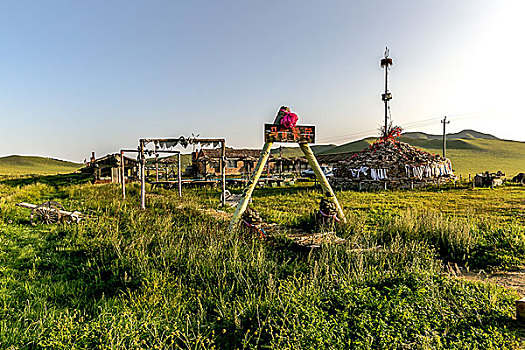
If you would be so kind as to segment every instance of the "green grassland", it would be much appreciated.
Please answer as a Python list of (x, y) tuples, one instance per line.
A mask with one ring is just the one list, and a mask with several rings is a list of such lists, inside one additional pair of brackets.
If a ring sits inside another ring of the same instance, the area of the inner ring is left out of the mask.
[[(509, 178), (525, 170), (525, 142), (502, 140), (490, 135), (477, 132), (473, 130), (465, 130), (458, 133), (449, 135), (447, 143), (447, 157), (451, 159), (455, 173), (464, 177), (486, 171), (495, 172), (501, 169)], [(49, 158), (22, 156), (10, 156), (0, 158), (0, 175), (24, 175), (31, 174), (46, 175), (70, 173), (81, 168), (80, 164)], [(439, 136), (416, 132), (412, 132), (399, 137), (399, 140), (426, 151), (437, 154), (442, 154), (442, 142)], [(371, 145), (376, 139), (371, 137), (337, 146), (332, 144), (326, 145), (313, 145), (312, 148), (315, 154), (327, 154), (351, 152), (359, 151)], [(282, 147), (282, 155), (286, 157), (304, 156), (298, 147)], [(181, 157), (183, 169), (191, 164), (191, 155), (182, 153)], [(279, 155), (279, 148), (273, 148), (272, 154)], [(153, 166), (153, 160), (149, 159), (148, 165)]]
[[(525, 172), (525, 142), (483, 139), (463, 139), (461, 140), (452, 140), (447, 142), (447, 156), (451, 161), (456, 174), (466, 176), (486, 171), (495, 172), (500, 170), (506, 173), (507, 177), (511, 177), (521, 172)], [(442, 154), (442, 140), (401, 140), (408, 142), (415, 147), (419, 147), (432, 153)]]
[[(512, 177), (521, 172), (525, 172), (525, 142), (505, 140), (498, 139), (490, 135), (470, 131), (459, 133), (447, 140), (447, 157), (451, 160), (455, 174), (468, 177), (469, 173), (473, 176), (478, 173), (488, 171), (492, 172), (503, 171), (507, 177)], [(442, 140), (423, 133), (411, 133), (406, 136), (399, 137), (398, 140), (434, 154), (442, 154)], [(347, 143), (339, 146), (329, 145), (312, 146), (315, 154), (329, 154), (359, 151), (371, 145), (377, 139), (373, 138), (366, 138), (361, 140)], [(297, 156), (302, 155), (300, 148), (289, 147), (282, 153), (287, 156)], [(275, 149), (273, 154), (278, 153)]]
[[(498, 138), (490, 134), (483, 133), (470, 129), (466, 129), (456, 133), (451, 133), (447, 134), (447, 138), (451, 140), (454, 139), (492, 139), (497, 140)], [(402, 135), (407, 138), (416, 139), (441, 140), (442, 140), (442, 135), (434, 135), (421, 132), (407, 132)]]
[[(445, 264), (455, 263), (464, 268), (492, 270), (521, 269), (525, 259), (525, 187), (509, 186), (496, 189), (439, 188), (414, 191), (358, 192), (339, 192), (338, 197), (349, 221), (334, 228), (347, 243), (338, 245), (325, 244), (312, 251), (298, 250), (282, 235), (265, 241), (249, 231), (227, 232), (227, 221), (202, 211), (219, 207), (218, 190), (185, 189), (183, 199), (168, 190), (148, 190), (146, 211), (139, 210), (139, 186), (128, 184), (126, 201), (120, 198), (117, 184), (92, 185), (79, 175), (59, 176), (54, 184), (52, 177), (15, 179), (0, 181), (0, 349), (421, 349), (513, 349), (519, 346), (524, 331), (513, 321), (515, 292), (493, 285), (456, 278), (446, 273)], [(328, 228), (318, 227), (314, 219), (321, 194), (314, 186), (258, 189), (252, 202), (265, 221), (314, 232)], [(15, 206), (20, 201), (39, 203), (45, 200), (57, 200), (70, 210), (79, 210), (93, 217), (77, 224), (31, 226), (28, 221), (29, 211)], [(378, 246), (382, 249), (369, 251), (355, 250)]]
[(376, 138), (366, 138), (364, 139), (348, 143), (338, 146), (337, 146), (331, 149), (327, 149), (322, 152), (318, 153), (321, 154), (331, 154), (338, 153), (355, 152), (360, 151), (370, 146), (373, 142), (377, 140)]
[(81, 164), (55, 159), (33, 156), (22, 156), (14, 155), (0, 158), (0, 175), (20, 175), (35, 174), (42, 175), (61, 174), (74, 172), (82, 166)]

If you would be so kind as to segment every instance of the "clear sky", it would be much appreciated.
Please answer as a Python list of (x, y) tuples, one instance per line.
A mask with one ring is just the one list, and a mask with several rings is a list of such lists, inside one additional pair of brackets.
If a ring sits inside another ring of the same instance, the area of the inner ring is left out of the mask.
[(272, 122), (280, 105), (288, 105), (299, 115), (301, 123), (317, 125), (319, 143), (341, 143), (376, 134), (383, 119), (383, 104), (380, 97), (384, 82), (379, 62), (387, 44), (394, 62), (391, 72), (392, 116), (395, 123), (409, 130), (441, 134), (441, 117), (448, 115), (450, 133), (469, 128), (509, 139), (525, 141), (522, 87), (525, 83), (523, 24), (525, 1), (467, 0), (359, 1), (337, 0), (307, 1), (303, 0), (235, 1), (204, 0), (182, 1), (136, 0), (43, 1), (7, 0), (0, 3), (0, 155), (31, 154), (81, 161), (94, 151), (100, 156), (124, 147), (136, 147), (140, 137), (175, 137), (197, 133), (204, 137), (225, 137), (230, 146), (260, 148), (263, 143), (262, 127), (264, 122)]

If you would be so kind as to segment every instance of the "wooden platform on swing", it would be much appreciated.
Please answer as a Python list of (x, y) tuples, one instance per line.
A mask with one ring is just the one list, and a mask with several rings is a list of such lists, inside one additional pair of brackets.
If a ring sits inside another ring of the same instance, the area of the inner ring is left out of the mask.
[(328, 232), (314, 233), (294, 234), (286, 235), (286, 237), (292, 240), (294, 244), (305, 247), (310, 248), (319, 248), (323, 244), (338, 244), (345, 243), (346, 240), (335, 235), (335, 232)]
[(275, 224), (270, 224), (262, 223), (261, 226), (265, 233), (267, 238), (271, 239), (274, 238), (285, 237), (293, 242), (293, 244), (302, 247), (311, 249), (316, 248), (320, 248), (322, 244), (338, 244), (345, 243), (346, 240), (337, 236), (334, 231), (322, 232), (318, 232), (310, 233), (297, 229)]
[[(268, 230), (267, 235), (269, 239), (276, 238), (283, 236), (291, 240), (296, 247), (304, 249), (314, 249), (319, 248), (324, 244), (342, 244), (347, 242), (346, 240), (337, 236), (334, 231), (315, 233), (307, 233), (301, 230), (287, 227), (275, 224), (269, 224), (263, 223), (262, 225), (263, 229)], [(378, 246), (362, 248), (361, 247), (350, 249), (347, 252), (358, 253), (380, 252), (384, 250), (382, 246)]]
[[(346, 240), (336, 236), (334, 232), (331, 231), (327, 232), (322, 232), (308, 233), (302, 230), (273, 223), (270, 224), (262, 222), (261, 227), (264, 231), (266, 236), (271, 239), (272, 238), (285, 237), (291, 240), (296, 245), (308, 248), (319, 248), (323, 244), (340, 244), (346, 242)], [(225, 221), (230, 221), (233, 215), (233, 214), (221, 210), (211, 209), (198, 209), (213, 217), (218, 220)]]

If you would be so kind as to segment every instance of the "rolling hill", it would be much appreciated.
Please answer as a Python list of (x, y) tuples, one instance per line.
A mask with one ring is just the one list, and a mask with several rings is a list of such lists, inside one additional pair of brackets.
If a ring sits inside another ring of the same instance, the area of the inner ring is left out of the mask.
[[(520, 172), (525, 172), (525, 142), (512, 141), (497, 139), (464, 139), (458, 140), (447, 141), (447, 156), (452, 162), (453, 168), (457, 175), (469, 176), (467, 174), (474, 174), (486, 171), (494, 172), (500, 170), (506, 173), (507, 177), (511, 177)], [(433, 153), (442, 153), (442, 140), (429, 140), (432, 141), (437, 141), (438, 145), (434, 142), (416, 142), (420, 140), (402, 139), (405, 142)]]
[(34, 156), (27, 156), (11, 155), (13, 156), (1, 157), (0, 160), (0, 175), (25, 175), (29, 174), (46, 175), (64, 173), (70, 173), (79, 169), (83, 164), (76, 163), (50, 158)]
[[(291, 157), (304, 156), (301, 150), (298, 146), (290, 147), (282, 146), (282, 157)], [(316, 154), (321, 154), (327, 151), (330, 153), (331, 150), (337, 147), (337, 146), (333, 144), (327, 145), (312, 145), (311, 147), (312, 151)], [(278, 156), (280, 152), (278, 148), (273, 148), (270, 153), (274, 156)]]
[[(486, 139), (499, 140), (498, 138), (490, 134), (482, 133), (471, 129), (467, 129), (456, 133), (447, 134), (447, 139), (451, 140), (458, 139)], [(409, 133), (402, 133), (404, 134), (401, 136), (412, 139), (424, 139), (441, 140), (443, 135), (438, 135), (428, 134), (421, 132), (407, 132)]]
[[(455, 173), (459, 175), (467, 176), (486, 171), (495, 172), (501, 170), (510, 177), (520, 172), (525, 172), (525, 142), (502, 140), (492, 135), (470, 130), (464, 130), (457, 133), (447, 135), (447, 157), (451, 159)], [(398, 140), (432, 153), (442, 154), (442, 136), (419, 132), (404, 133)], [(374, 142), (377, 138), (365, 138), (360, 140), (350, 142), (340, 145), (317, 145), (312, 147), (315, 154), (330, 154), (360, 151)], [(303, 154), (298, 147), (283, 147), (283, 156), (297, 156)], [(278, 150), (274, 149), (272, 153), (278, 154)]]
[[(492, 135), (470, 130), (464, 130), (458, 133), (447, 135), (447, 157), (451, 159), (455, 173), (464, 176), (486, 171), (494, 172), (500, 170), (506, 173), (509, 178), (520, 172), (525, 172), (525, 142), (502, 140)], [(0, 175), (18, 175), (35, 174), (42, 175), (74, 172), (83, 165), (56, 159), (30, 156), (12, 156), (0, 158)], [(420, 132), (412, 132), (404, 134), (397, 139), (432, 153), (442, 154), (442, 140), (440, 135), (433, 135)], [(340, 145), (329, 144), (325, 145), (315, 145), (311, 146), (315, 154), (328, 154), (352, 152), (357, 152), (367, 147), (377, 139), (370, 137)], [(299, 147), (283, 147), (282, 152), (284, 157), (303, 156)], [(190, 161), (190, 155), (182, 155), (182, 165), (188, 165)], [(279, 155), (279, 148), (273, 148), (272, 155)]]

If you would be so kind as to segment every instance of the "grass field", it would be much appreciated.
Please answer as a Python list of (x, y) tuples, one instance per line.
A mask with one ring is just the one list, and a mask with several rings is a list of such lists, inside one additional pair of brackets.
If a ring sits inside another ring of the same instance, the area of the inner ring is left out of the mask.
[(31, 174), (42, 175), (46, 175), (70, 173), (76, 171), (83, 166), (79, 164), (56, 159), (32, 156), (22, 156), (12, 155), (14, 156), (0, 157), (0, 175), (26, 175)]
[[(456, 174), (466, 176), (486, 171), (495, 172), (501, 169), (508, 177), (512, 177), (521, 172), (525, 172), (525, 142), (483, 139), (464, 139), (462, 140), (453, 140), (447, 143), (447, 157), (451, 159)], [(410, 144), (433, 153), (442, 154), (442, 140), (410, 140)]]
[[(469, 174), (473, 176), (478, 173), (486, 171), (495, 172), (501, 170), (510, 178), (521, 172), (525, 172), (525, 142), (502, 140), (490, 135), (481, 133), (471, 130), (465, 130), (459, 133), (450, 135), (447, 145), (447, 157), (451, 159), (455, 174), (467, 178)], [(19, 175), (49, 175), (69, 173), (79, 169), (82, 165), (55, 159), (38, 157), (19, 156), (0, 157), (0, 176)], [(416, 132), (403, 135), (399, 140), (431, 153), (442, 154), (442, 142), (439, 136)], [(347, 143), (339, 146), (333, 145), (313, 145), (312, 149), (317, 154), (326, 154), (352, 152), (359, 151), (369, 146), (377, 139), (373, 138), (366, 138), (361, 140)], [(298, 147), (282, 147), (283, 157), (304, 156)], [(183, 171), (191, 162), (191, 155), (185, 153), (181, 156)], [(279, 148), (275, 148), (271, 151), (275, 155), (279, 155)], [(149, 160), (148, 165), (153, 165), (153, 159)]]
[[(494, 190), (455, 188), (370, 193), (340, 192), (338, 197), (349, 220), (336, 228), (338, 235), (347, 239), (347, 244), (327, 245), (312, 251), (295, 250), (283, 235), (268, 242), (246, 232), (226, 232), (227, 222), (200, 209), (218, 207), (219, 196), (216, 190), (185, 190), (182, 200), (173, 192), (158, 189), (147, 196), (147, 210), (139, 211), (139, 189), (135, 184), (128, 185), (128, 199), (120, 200), (118, 185), (89, 185), (78, 175), (56, 177), (12, 179), (0, 181), (0, 349), (220, 349), (251, 348), (291, 349), (515, 349), (524, 333), (513, 321), (515, 292), (493, 285), (450, 277), (444, 268), (448, 262), (470, 269), (503, 270), (521, 269), (525, 258), (525, 187), (505, 187)], [(317, 231), (314, 219), (320, 196), (318, 189), (308, 186), (256, 190), (253, 205), (265, 220), (294, 228)], [(68, 209), (80, 210), (94, 218), (77, 224), (29, 226), (29, 212), (13, 205), (20, 201), (38, 203), (45, 200), (59, 200)], [(357, 253), (356, 248), (378, 247), (383, 249)]]
[[(470, 174), (473, 176), (478, 173), (487, 171), (494, 172), (501, 170), (510, 178), (521, 172), (525, 172), (525, 142), (483, 138), (478, 138), (452, 139), (447, 141), (447, 156), (451, 161), (456, 175), (466, 177)], [(329, 145), (323, 146), (321, 145), (313, 147), (315, 154), (326, 154), (352, 152), (359, 151), (369, 146), (377, 139), (374, 138), (368, 138), (361, 140), (338, 146)], [(435, 154), (442, 154), (442, 140), (433, 138), (425, 138), (412, 132), (411, 137), (400, 137), (399, 140), (408, 143), (413, 146)], [(302, 154), (299, 148), (286, 148), (282, 155), (289, 156), (300, 156)]]

